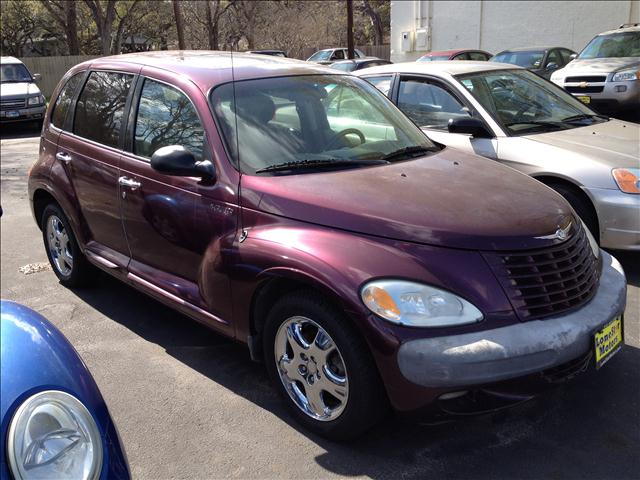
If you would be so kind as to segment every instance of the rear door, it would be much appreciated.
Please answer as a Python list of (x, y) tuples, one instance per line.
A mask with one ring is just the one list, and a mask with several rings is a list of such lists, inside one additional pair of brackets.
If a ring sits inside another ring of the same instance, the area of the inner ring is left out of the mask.
[(87, 248), (103, 257), (122, 269), (126, 269), (129, 258), (129, 252), (121, 222), (118, 196), (118, 169), (122, 146), (122, 131), (126, 106), (130, 98), (135, 75), (128, 73), (108, 71), (91, 71), (79, 95), (73, 114), (69, 120), (70, 131), (62, 131), (59, 138), (56, 159), (66, 170), (79, 205), (88, 235)]
[(445, 82), (429, 77), (401, 76), (397, 90), (394, 94), (394, 103), (426, 133), (428, 137), (439, 143), (491, 158), (497, 158), (497, 139), (475, 138), (467, 134), (449, 133), (448, 128), (449, 119), (474, 117), (483, 121), (470, 104), (465, 101), (449, 86)]

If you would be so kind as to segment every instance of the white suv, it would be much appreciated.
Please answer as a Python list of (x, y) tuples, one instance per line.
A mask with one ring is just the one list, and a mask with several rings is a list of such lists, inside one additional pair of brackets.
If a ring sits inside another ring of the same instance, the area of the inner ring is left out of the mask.
[(0, 122), (37, 121), (41, 126), (46, 108), (45, 98), (35, 83), (40, 78), (39, 74), (32, 75), (24, 64), (15, 57), (0, 57), (0, 79), (1, 83), (0, 96)]
[(619, 29), (604, 32), (593, 38), (576, 58), (563, 68), (553, 73), (550, 79), (585, 103), (604, 113), (611, 113), (640, 108), (640, 25), (632, 25), (622, 25)]

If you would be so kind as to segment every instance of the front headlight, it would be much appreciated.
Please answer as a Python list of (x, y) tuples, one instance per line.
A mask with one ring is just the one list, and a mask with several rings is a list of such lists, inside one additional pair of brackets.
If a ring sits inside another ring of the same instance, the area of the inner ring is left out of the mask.
[(636, 194), (640, 193), (640, 168), (617, 168), (612, 170), (612, 174), (620, 190), (625, 193), (632, 193)]
[(636, 80), (640, 79), (640, 70), (633, 69), (631, 70), (627, 70), (615, 73), (612, 78), (613, 82), (625, 81)]
[(482, 313), (473, 305), (457, 295), (434, 287), (413, 282), (398, 280), (376, 280), (365, 284), (360, 293), (362, 300), (369, 310), (392, 323), (408, 326), (421, 327), (437, 327), (470, 324), (481, 321), (483, 317)]
[(593, 253), (596, 258), (599, 258), (600, 253), (600, 249), (597, 242), (587, 226), (582, 219), (580, 219), (582, 226), (586, 233), (591, 249)]
[(85, 406), (73, 396), (61, 391), (50, 390), (37, 393), (29, 398), (18, 408), (9, 425), (7, 444), (7, 453), (11, 472), (16, 480), (50, 478), (95, 479), (99, 477), (102, 466), (103, 452), (100, 434), (93, 418)]
[(28, 98), (28, 106), (40, 105), (44, 103), (44, 97), (41, 95), (37, 95), (39, 96), (36, 96)]

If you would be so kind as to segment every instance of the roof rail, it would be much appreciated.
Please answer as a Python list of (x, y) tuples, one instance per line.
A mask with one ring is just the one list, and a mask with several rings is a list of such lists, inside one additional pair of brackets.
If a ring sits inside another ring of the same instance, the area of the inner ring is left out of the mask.
[(623, 23), (625, 24), (621, 24), (618, 28), (622, 28), (635, 27), (640, 26), (640, 23)]

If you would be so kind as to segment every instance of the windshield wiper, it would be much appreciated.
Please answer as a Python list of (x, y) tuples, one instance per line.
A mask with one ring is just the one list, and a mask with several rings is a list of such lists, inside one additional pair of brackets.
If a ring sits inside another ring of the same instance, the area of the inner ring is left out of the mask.
[(389, 162), (385, 160), (375, 159), (377, 160), (357, 160), (339, 159), (309, 159), (285, 162), (272, 165), (256, 170), (256, 173), (304, 169), (331, 167), (336, 167), (344, 166), (349, 167), (388, 164)]
[(567, 129), (566, 125), (562, 122), (538, 121), (533, 120), (529, 121), (524, 121), (512, 122), (505, 124), (508, 127), (519, 125), (532, 125), (535, 127), (552, 127), (558, 129)]
[(570, 116), (562, 119), (562, 122), (572, 122), (589, 119), (598, 118), (604, 120), (609, 120), (609, 117), (608, 117), (604, 115), (596, 114), (578, 114), (576, 115)]
[(382, 157), (382, 160), (387, 160), (397, 159), (405, 157), (410, 158), (423, 155), (428, 152), (433, 152), (433, 149), (422, 146), (412, 146), (408, 147), (405, 147), (392, 152)]

